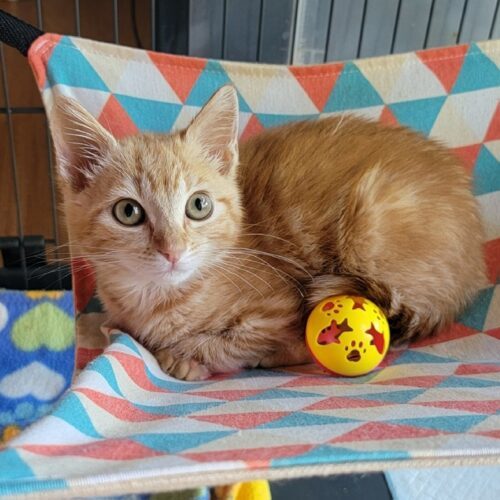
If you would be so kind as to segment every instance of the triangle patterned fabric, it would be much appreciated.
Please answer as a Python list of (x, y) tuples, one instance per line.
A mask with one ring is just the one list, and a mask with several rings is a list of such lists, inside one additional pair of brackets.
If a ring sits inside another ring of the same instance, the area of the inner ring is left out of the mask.
[[(71, 390), (64, 396), (55, 411), (13, 440), (0, 454), (0, 494), (67, 490), (65, 494), (103, 494), (165, 489), (235, 481), (254, 475), (277, 478), (317, 473), (384, 469), (405, 462), (431, 463), (500, 463), (500, 76), (500, 42), (488, 42), (357, 61), (299, 68), (214, 61), (149, 52), (49, 34), (38, 39), (30, 51), (30, 61), (48, 110), (56, 92), (75, 97), (112, 132), (120, 137), (141, 130), (164, 131), (184, 127), (217, 88), (230, 81), (239, 92), (243, 140), (267, 127), (292, 120), (309, 119), (350, 112), (389, 124), (403, 124), (441, 141), (452, 149), (474, 175), (474, 190), (483, 215), (488, 239), (485, 248), (490, 283), (470, 308), (450, 330), (433, 339), (413, 344), (409, 349), (390, 352), (380, 369), (357, 379), (334, 378), (311, 366), (285, 370), (243, 372), (194, 383), (176, 381), (161, 372), (153, 357), (126, 334), (114, 331), (111, 344), (81, 372)], [(98, 352), (90, 327), (99, 323), (99, 307), (94, 297), (95, 280), (86, 266), (74, 262), (80, 369)]]

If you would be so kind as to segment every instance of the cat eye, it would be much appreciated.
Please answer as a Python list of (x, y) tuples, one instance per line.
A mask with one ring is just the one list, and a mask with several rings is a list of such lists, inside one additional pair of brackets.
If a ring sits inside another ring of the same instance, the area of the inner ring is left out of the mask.
[(113, 207), (113, 215), (117, 221), (124, 225), (129, 226), (135, 226), (139, 225), (143, 223), (145, 219), (145, 212), (141, 205), (134, 200), (130, 199), (122, 199), (117, 202)]
[(213, 211), (213, 203), (210, 197), (205, 193), (201, 192), (197, 192), (192, 195), (187, 202), (185, 212), (187, 217), (191, 218), (190, 219), (199, 221), (204, 220), (208, 218), (212, 215)]

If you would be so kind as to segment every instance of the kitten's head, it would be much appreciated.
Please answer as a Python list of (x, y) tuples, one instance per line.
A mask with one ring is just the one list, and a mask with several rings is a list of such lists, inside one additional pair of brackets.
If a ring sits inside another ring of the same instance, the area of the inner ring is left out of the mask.
[(135, 283), (155, 282), (166, 287), (178, 286), (215, 265), (222, 249), (232, 246), (237, 238), (241, 217), (241, 211), (235, 172), (238, 161), (237, 141), (238, 107), (236, 91), (228, 86), (219, 90), (185, 130), (168, 135), (144, 134), (117, 140), (75, 101), (62, 97), (57, 98), (51, 118), (60, 180), (63, 190), (66, 213), (71, 236), (76, 248), (99, 269), (131, 280)]

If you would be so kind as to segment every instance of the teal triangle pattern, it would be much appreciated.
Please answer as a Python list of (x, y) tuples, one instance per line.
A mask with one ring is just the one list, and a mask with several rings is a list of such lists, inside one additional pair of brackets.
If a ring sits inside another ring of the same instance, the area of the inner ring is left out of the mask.
[(345, 66), (335, 85), (333, 90), (323, 110), (324, 113), (331, 112), (349, 110), (374, 106), (383, 104), (381, 97), (355, 64), (349, 61)]
[(414, 418), (394, 420), (390, 421), (391, 423), (414, 426), (420, 428), (427, 428), (443, 432), (456, 433), (462, 433), (466, 432), (471, 428), (480, 423), (488, 417), (487, 415), (455, 415), (453, 416), (417, 418)]
[(453, 87), (451, 93), (454, 94), (479, 90), (481, 89), (499, 87), (500, 85), (500, 71), (496, 64), (483, 53), (476, 44), (471, 44), (468, 52), (464, 60), (461, 70)]
[(68, 424), (68, 425), (78, 429), (81, 433), (93, 438), (99, 438), (103, 437), (99, 434), (91, 420), (85, 408), (77, 395), (71, 392), (67, 396), (55, 409), (52, 414)]
[(200, 74), (187, 98), (186, 103), (188, 105), (202, 107), (215, 92), (217, 90), (224, 85), (232, 83), (230, 79), (220, 63), (213, 60), (209, 60), (204, 69)]
[(328, 445), (321, 445), (301, 455), (276, 459), (272, 461), (272, 467), (281, 467), (299, 465), (330, 463), (345, 463), (350, 462), (390, 460), (390, 459), (403, 460), (408, 459), (411, 455), (406, 451), (389, 449), (391, 450), (378, 449), (380, 450), (359, 450)]
[(111, 363), (108, 358), (103, 357), (99, 357), (88, 367), (89, 371), (93, 371), (99, 374), (104, 377), (108, 385), (112, 388), (116, 395), (123, 396), (116, 377), (114, 369)]
[(489, 307), (494, 293), (495, 287), (490, 287), (480, 291), (471, 305), (458, 317), (457, 321), (469, 327), (479, 331), (482, 331), (488, 312)]
[(133, 440), (143, 445), (155, 450), (167, 453), (178, 453), (184, 450), (197, 447), (207, 443), (227, 436), (238, 431), (216, 431), (208, 432), (171, 433), (161, 433), (141, 434), (130, 436)]
[[(80, 87), (110, 92), (108, 87), (82, 53), (73, 43), (69, 37), (63, 37), (60, 43), (53, 50), (47, 70), (48, 74), (47, 81), (54, 84), (65, 85), (72, 87)], [(68, 57), (68, 48), (74, 48), (71, 52), (71, 57)]]
[(298, 456), (293, 457), (293, 459), (288, 457), (280, 458), (273, 460), (272, 463), (274, 467), (281, 467), (294, 466), (300, 464), (305, 465), (310, 464), (327, 463), (331, 463), (335, 457), (341, 456), (332, 445), (323, 444), (322, 445), (315, 447), (307, 452)]
[[(0, 457), (0, 469), (2, 472), (2, 480), (7, 481), (20, 478), (24, 479), (29, 478), (35, 478), (33, 471), (26, 462), (26, 461), (21, 458), (16, 450), (12, 449), (5, 449)], [(20, 494), (19, 487), (13, 484), (13, 491), (7, 493)], [(2, 487), (2, 493), (6, 494)]]
[(430, 363), (445, 363), (456, 362), (456, 359), (452, 358), (447, 358), (434, 355), (423, 352), (418, 351), (414, 349), (411, 349), (406, 351), (393, 361), (392, 364), (395, 365), (406, 364), (421, 363), (425, 364)]
[(252, 111), (251, 109), (245, 100), (242, 96), (240, 92), (239, 91), (237, 92), (238, 98), (239, 108), (240, 112), (245, 112), (252, 113)]
[(209, 401), (205, 402), (189, 403), (162, 406), (154, 406), (138, 404), (136, 402), (135, 406), (141, 410), (148, 413), (158, 415), (175, 416), (177, 417), (186, 416), (199, 411), (204, 411), (224, 404), (223, 402), (213, 401)]
[(297, 413), (292, 413), (280, 419), (265, 423), (259, 426), (259, 428), (273, 428), (296, 427), (308, 426), (325, 425), (333, 425), (354, 422), (357, 420), (332, 416), (315, 414), (302, 412), (295, 412)]
[(170, 132), (181, 110), (182, 105), (174, 103), (167, 103), (117, 94), (115, 96), (120, 103), (139, 129), (150, 132), (162, 133), (166, 133)]
[(378, 401), (384, 401), (394, 403), (403, 404), (407, 403), (418, 396), (425, 392), (425, 389), (419, 389), (415, 390), (413, 389), (411, 390), (395, 391), (372, 394), (364, 394), (360, 396), (353, 396), (353, 399), (369, 400)]
[(444, 388), (459, 388), (463, 387), (478, 388), (495, 387), (499, 385), (497, 381), (491, 380), (487, 380), (478, 378), (466, 377), (454, 376), (450, 376), (435, 387)]
[[(186, 103), (188, 105), (200, 107), (204, 105), (210, 98), (221, 86), (232, 83), (229, 77), (222, 66), (218, 61), (209, 60), (195, 83), (188, 96)], [(253, 112), (239, 91), (238, 92), (239, 111), (244, 112)]]
[(111, 341), (123, 346), (132, 351), (136, 355), (140, 355), (141, 352), (138, 347), (137, 343), (133, 341), (131, 337), (121, 332), (111, 334)]
[(474, 169), (474, 195), (480, 195), (500, 191), (500, 163), (486, 147), (482, 144)]
[(429, 135), (439, 113), (446, 99), (446, 95), (437, 97), (394, 103), (389, 105), (389, 107), (396, 117), (399, 123), (407, 126), (421, 132), (425, 135)]
[(273, 389), (249, 396), (242, 400), (260, 400), (271, 399), (294, 398), (316, 398), (321, 397), (315, 393), (305, 392), (290, 390), (282, 389)]

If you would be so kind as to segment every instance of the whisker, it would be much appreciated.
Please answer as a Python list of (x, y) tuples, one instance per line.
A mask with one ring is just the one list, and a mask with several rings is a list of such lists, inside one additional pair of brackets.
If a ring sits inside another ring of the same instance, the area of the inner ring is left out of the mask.
[[(274, 273), (276, 275), (286, 284), (290, 284), (296, 288), (301, 296), (304, 297), (304, 293), (302, 291), (302, 286), (299, 280), (298, 280), (290, 274), (282, 270), (277, 268), (265, 260), (255, 255), (250, 255), (244, 260), (256, 259), (263, 264), (270, 268)], [(285, 276), (286, 276), (294, 283), (290, 283)], [(237, 259), (244, 259), (240, 255)], [(235, 258), (231, 254), (227, 256)]]
[[(215, 271), (213, 272), (218, 272), (226, 279), (230, 282), (237, 288), (240, 293), (242, 293), (242, 291), (241, 289), (230, 277), (226, 276), (222, 270), (214, 267), (212, 267), (211, 270)], [(208, 271), (208, 268), (204, 269)]]
[(312, 276), (302, 265), (290, 258), (286, 257), (276, 254), (259, 250), (240, 247), (230, 247), (227, 249), (232, 251), (250, 254), (258, 254), (263, 255), (280, 260), (288, 263), (296, 267), (304, 272), (308, 277), (312, 278)]
[[(245, 283), (251, 288), (261, 295), (262, 298), (264, 298), (264, 296), (260, 290), (258, 289), (252, 284), (247, 280), (241, 276), (238, 276), (238, 274), (232, 271), (230, 271), (227, 269), (223, 268), (225, 272), (235, 276), (241, 280)], [(218, 268), (222, 267), (216, 264), (210, 264), (217, 266)]]
[(225, 262), (225, 265), (237, 270), (248, 273), (249, 274), (257, 279), (263, 283), (270, 288), (271, 291), (275, 291), (271, 284), (266, 281), (255, 273), (249, 270), (250, 269), (247, 265), (247, 267), (240, 265), (228, 262)]
[(292, 242), (280, 237), (273, 235), (265, 233), (241, 233), (242, 236), (260, 236), (272, 238), (278, 240), (296, 247), (298, 247), (298, 245)]

